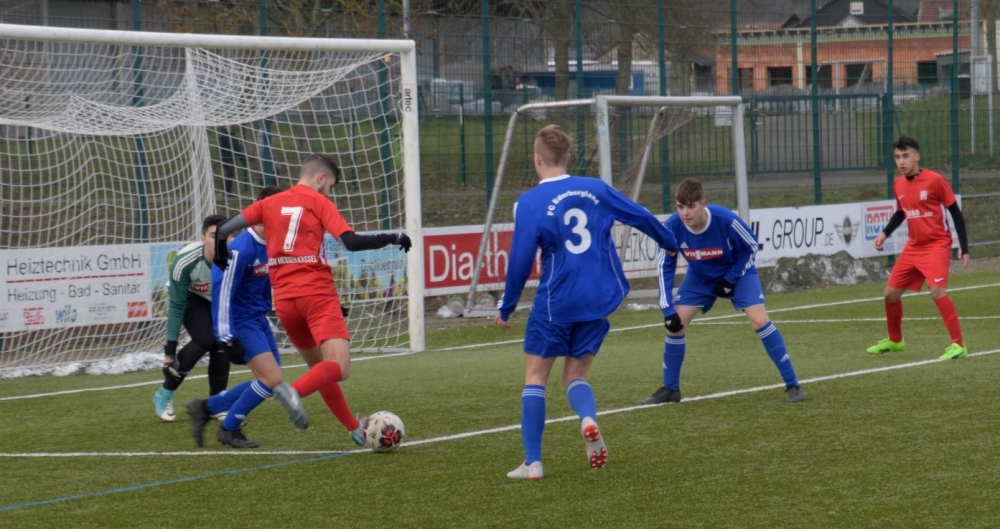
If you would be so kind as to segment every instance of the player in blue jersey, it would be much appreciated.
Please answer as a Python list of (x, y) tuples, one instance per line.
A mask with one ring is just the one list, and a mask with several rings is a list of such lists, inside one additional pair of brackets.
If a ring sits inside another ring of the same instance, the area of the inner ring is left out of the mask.
[[(233, 364), (248, 366), (255, 376), (254, 380), (244, 382), (223, 393), (190, 401), (187, 406), (191, 421), (193, 438), (200, 447), (204, 445), (204, 426), (212, 415), (229, 411), (215, 435), (219, 442), (234, 448), (254, 448), (260, 445), (246, 437), (242, 430), (242, 424), (253, 409), (273, 394), (273, 389), (283, 383), (278, 347), (266, 315), (272, 308), (271, 283), (268, 272), (268, 261), (263, 225), (257, 225), (237, 236), (229, 242), (230, 264), (224, 272), (217, 266), (212, 267), (212, 318), (217, 340)], [(282, 191), (278, 186), (266, 186), (257, 196), (258, 201)]]
[(640, 403), (647, 405), (681, 401), (679, 379), (686, 348), (685, 329), (699, 312), (707, 313), (719, 298), (730, 299), (734, 308), (745, 313), (783, 379), (786, 387), (786, 402), (800, 402), (806, 399), (798, 381), (782, 335), (770, 320), (766, 310), (763, 290), (754, 264), (758, 242), (748, 225), (729, 209), (706, 202), (701, 181), (686, 178), (675, 189), (676, 212), (664, 223), (679, 243), (679, 251), (688, 262), (688, 270), (671, 305), (670, 299), (673, 289), (677, 258), (673, 255), (661, 254), (660, 287), (660, 306), (663, 310), (666, 336), (663, 358), (663, 386)]
[(553, 124), (539, 130), (534, 141), (534, 165), (541, 183), (520, 196), (515, 206), (515, 221), (504, 294), (494, 323), (506, 330), (534, 264), (537, 250), (541, 248), (542, 273), (526, 328), (524, 346), (526, 364), (525, 383), (522, 395), (521, 430), (525, 453), (524, 463), (507, 475), (512, 479), (542, 479), (541, 447), (545, 416), (546, 383), (555, 359), (564, 356), (563, 383), (571, 406), (578, 415), (590, 466), (599, 469), (607, 463), (607, 449), (596, 422), (597, 410), (593, 391), (587, 380), (587, 373), (610, 327), (607, 316), (616, 309), (630, 290), (611, 233), (615, 220), (633, 226), (649, 236), (668, 252), (676, 250), (675, 238), (652, 214), (599, 179), (567, 175), (571, 146), (570, 137)]

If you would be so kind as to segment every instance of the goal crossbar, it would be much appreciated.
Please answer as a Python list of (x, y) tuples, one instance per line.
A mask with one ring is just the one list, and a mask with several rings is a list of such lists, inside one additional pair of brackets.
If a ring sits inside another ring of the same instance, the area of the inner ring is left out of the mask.
[[(745, 146), (745, 134), (742, 125), (745, 112), (743, 100), (741, 96), (630, 96), (602, 95), (595, 98), (595, 104), (597, 108), (598, 144), (600, 151), (601, 177), (606, 182), (611, 183), (611, 160), (610, 131), (607, 118), (610, 106), (625, 106), (638, 107), (663, 106), (704, 108), (726, 106), (732, 108), (732, 140), (734, 146)], [(749, 219), (749, 204), (745, 149), (738, 147), (733, 149), (733, 161), (736, 184), (737, 210), (742, 219)]]
[(137, 32), (7, 24), (0, 23), (0, 36), (6, 38), (47, 42), (66, 42), (111, 44), (137, 46), (188, 47), (222, 49), (278, 50), (289, 51), (351, 51), (396, 53), (405, 54), (415, 51), (414, 40), (390, 39), (359, 39), (292, 37), (221, 35), (203, 34), (151, 32)]

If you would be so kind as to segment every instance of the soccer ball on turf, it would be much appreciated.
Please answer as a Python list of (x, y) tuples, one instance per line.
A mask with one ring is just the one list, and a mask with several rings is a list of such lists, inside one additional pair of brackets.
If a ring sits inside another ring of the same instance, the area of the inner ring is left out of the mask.
[(387, 411), (379, 411), (369, 416), (366, 421), (365, 430), (365, 446), (377, 452), (388, 452), (393, 450), (399, 446), (404, 437), (404, 425), (401, 419), (394, 413)]

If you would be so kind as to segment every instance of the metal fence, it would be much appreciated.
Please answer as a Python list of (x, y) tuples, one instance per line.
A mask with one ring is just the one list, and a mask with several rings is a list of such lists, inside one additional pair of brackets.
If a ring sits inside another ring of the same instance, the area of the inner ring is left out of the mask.
[[(421, 153), (426, 225), (479, 223), (474, 214), (436, 215), (461, 192), (482, 200), (491, 188), (500, 145), (510, 112), (522, 104), (610, 94), (651, 95), (742, 95), (747, 103), (747, 155), (752, 207), (845, 202), (888, 197), (894, 173), (890, 141), (904, 133), (920, 140), (923, 165), (942, 173), (963, 194), (975, 244), (1000, 243), (1000, 184), (994, 174), (1000, 165), (994, 95), (997, 90), (997, 21), (1000, 3), (965, 0), (704, 0), (700, 2), (555, 0), (550, 2), (425, 0), (363, 2), (359, 1), (305, 0), (281, 3), (263, 0), (39, 1), (0, 0), (0, 22), (132, 30), (340, 37), (410, 38), (418, 42)], [(724, 181), (730, 177), (728, 149), (705, 122), (692, 122), (649, 160), (648, 180), (665, 187), (687, 175)], [(734, 195), (723, 192), (709, 199), (734, 206)]]

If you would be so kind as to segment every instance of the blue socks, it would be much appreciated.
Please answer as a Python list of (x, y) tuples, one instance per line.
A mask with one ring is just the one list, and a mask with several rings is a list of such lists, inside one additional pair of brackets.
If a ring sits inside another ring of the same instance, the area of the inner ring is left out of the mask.
[(673, 390), (679, 390), (679, 382), (681, 370), (685, 355), (686, 347), (686, 339), (685, 335), (676, 336), (666, 335), (663, 357), (663, 386)]
[(253, 380), (249, 385), (249, 390), (242, 393), (230, 409), (222, 425), (223, 429), (235, 431), (239, 429), (249, 413), (266, 399), (272, 396), (272, 390), (259, 380)]
[(209, 412), (213, 415), (230, 410), (233, 405), (240, 396), (250, 384), (250, 381), (245, 381), (229, 389), (216, 394), (209, 397), (207, 401)]
[(529, 465), (541, 459), (542, 434), (544, 429), (546, 413), (545, 406), (546, 390), (544, 386), (538, 385), (525, 385), (522, 394), (521, 436), (525, 451), (525, 464)]
[(788, 354), (785, 342), (782, 335), (778, 329), (770, 321), (756, 331), (762, 342), (770, 358), (779, 371), (787, 387), (799, 385), (796, 375)]
[(575, 379), (569, 383), (567, 390), (567, 395), (569, 403), (572, 408), (578, 415), (581, 421), (586, 417), (590, 417), (596, 421), (597, 416), (596, 405), (596, 400), (592, 388), (586, 380), (582, 379)]

